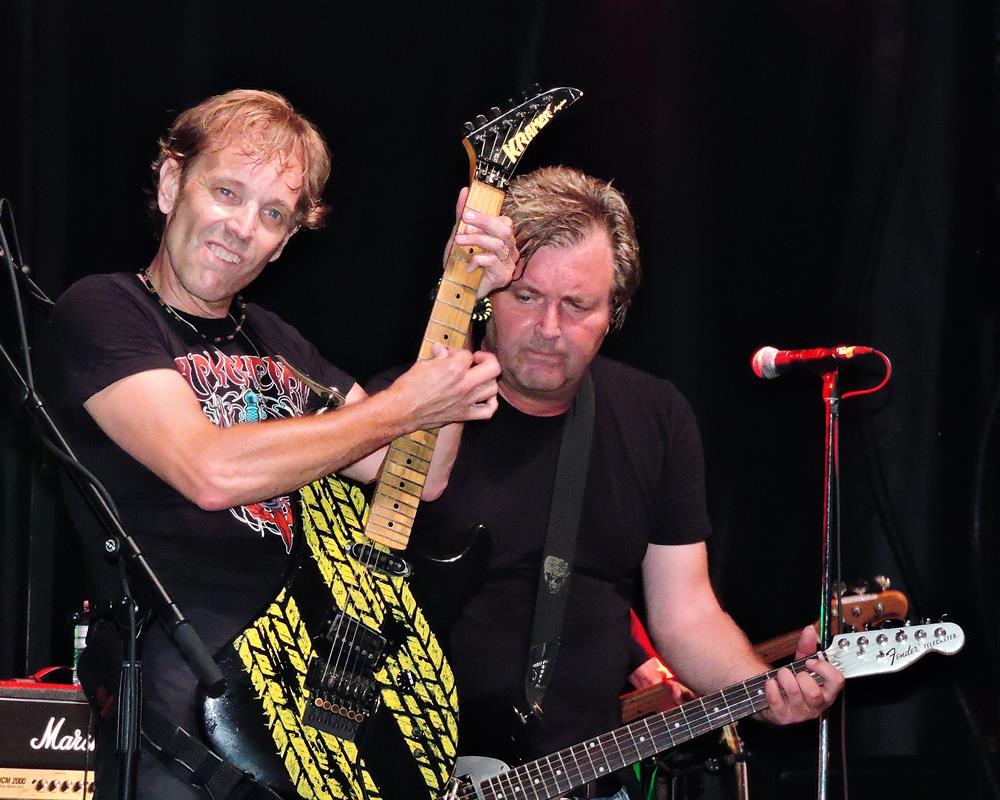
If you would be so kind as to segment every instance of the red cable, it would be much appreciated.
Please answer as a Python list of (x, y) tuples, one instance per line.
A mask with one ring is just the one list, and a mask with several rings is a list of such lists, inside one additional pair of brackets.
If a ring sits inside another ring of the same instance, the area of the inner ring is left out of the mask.
[(841, 400), (845, 400), (851, 397), (871, 394), (879, 391), (887, 384), (892, 372), (892, 366), (890, 360), (885, 354), (878, 350), (871, 351), (883, 360), (886, 367), (886, 372), (884, 377), (880, 383), (873, 387), (865, 389), (848, 392), (841, 395)]

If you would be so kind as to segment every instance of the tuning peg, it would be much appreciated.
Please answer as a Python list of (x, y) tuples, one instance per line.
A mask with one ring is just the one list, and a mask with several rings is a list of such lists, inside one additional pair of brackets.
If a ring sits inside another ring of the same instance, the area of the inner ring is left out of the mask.
[(489, 117), (491, 120), (495, 119), (501, 115), (501, 111), (499, 107), (493, 105), (489, 112)]
[(475, 122), (477, 127), (482, 127), (487, 123), (487, 119), (484, 115), (480, 114), (475, 117)]
[(837, 584), (837, 593), (836, 591), (837, 596), (844, 596), (847, 592), (847, 584), (842, 581)]
[(855, 581), (850, 584), (850, 588), (853, 594), (860, 595), (867, 594), (869, 586), (866, 580), (861, 579)]
[(475, 129), (475, 125), (470, 121), (466, 121), (463, 125), (463, 130), (467, 133), (472, 133)]
[(874, 575), (872, 581), (878, 587), (881, 592), (889, 589), (891, 585), (891, 580), (887, 576), (881, 575)]

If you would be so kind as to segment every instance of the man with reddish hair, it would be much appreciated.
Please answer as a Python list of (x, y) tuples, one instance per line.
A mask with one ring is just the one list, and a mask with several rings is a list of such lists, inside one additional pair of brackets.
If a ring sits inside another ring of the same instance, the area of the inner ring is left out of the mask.
[[(297, 113), (287, 99), (277, 93), (258, 90), (235, 90), (213, 97), (178, 115), (168, 134), (159, 140), (160, 151), (152, 164), (154, 188), (158, 187), (161, 167), (169, 160), (176, 161), (184, 175), (198, 154), (215, 149), (221, 144), (235, 142), (258, 162), (267, 163), (275, 159), (284, 170), (290, 158), (297, 159), (301, 166), (302, 182), (296, 212), (298, 225), (311, 229), (319, 229), (329, 208), (322, 202), (322, 193), (330, 172), (330, 155), (322, 135), (309, 121)], [(150, 206), (163, 222), (155, 193)]]
[[(211, 98), (177, 116), (154, 163), (154, 205), (163, 222), (158, 249), (145, 270), (84, 277), (64, 293), (50, 317), (52, 409), (80, 458), (111, 491), (126, 529), (136, 537), (170, 593), (214, 652), (245, 626), (279, 587), (297, 531), (292, 491), (334, 471), (361, 481), (373, 480), (388, 442), (414, 430), (443, 426), (424, 492), (432, 497), (443, 489), (457, 442), (452, 422), (489, 418), (496, 407), (497, 360), (490, 354), (437, 349), (433, 358), (416, 363), (387, 390), (372, 397), (277, 316), (239, 296), (301, 227), (319, 228), (326, 210), (321, 195), (330, 170), (330, 157), (321, 134), (279, 94), (240, 89)], [(142, 638), (145, 702), (195, 735), (195, 679), (159, 625), (149, 625)], [(461, 215), (469, 230), (455, 238), (459, 245), (479, 249), (469, 268), (483, 268), (482, 295), (509, 282), (517, 255), (510, 220), (467, 210)], [(118, 595), (116, 571), (99, 554), (104, 533), (75, 492), (66, 495), (79, 528), (89, 589), (95, 603)], [(140, 798), (203, 796), (184, 779), (183, 765), (162, 765), (143, 749), (138, 785)], [(102, 797), (113, 795), (114, 749), (99, 736), (98, 783)], [(311, 413), (330, 401), (309, 386), (338, 387), (345, 404), (324, 414)]]

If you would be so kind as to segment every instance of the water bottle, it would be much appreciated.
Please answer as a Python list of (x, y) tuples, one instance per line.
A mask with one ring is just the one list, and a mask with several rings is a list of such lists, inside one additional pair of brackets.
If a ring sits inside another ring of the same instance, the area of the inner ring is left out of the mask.
[(79, 685), (78, 668), (79, 657), (85, 648), (90, 619), (90, 608), (88, 600), (83, 600), (82, 609), (74, 612), (72, 616), (73, 626), (73, 647), (72, 680), (73, 685)]

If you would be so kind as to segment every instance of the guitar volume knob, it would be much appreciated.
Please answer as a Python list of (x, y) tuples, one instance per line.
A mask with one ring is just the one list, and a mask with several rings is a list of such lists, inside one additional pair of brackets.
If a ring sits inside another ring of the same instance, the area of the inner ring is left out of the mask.
[(396, 678), (396, 683), (399, 688), (405, 691), (412, 691), (416, 683), (416, 677), (410, 670), (402, 670)]

